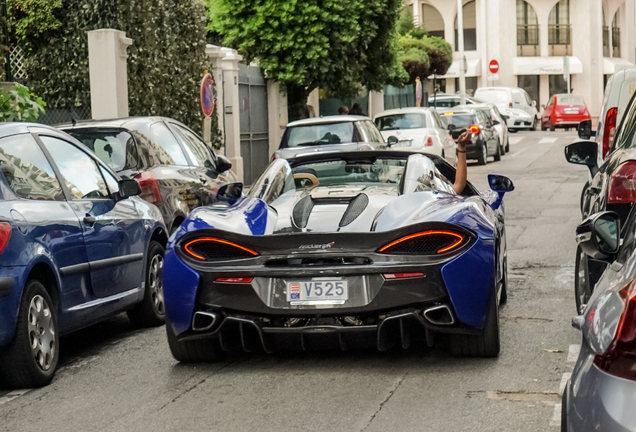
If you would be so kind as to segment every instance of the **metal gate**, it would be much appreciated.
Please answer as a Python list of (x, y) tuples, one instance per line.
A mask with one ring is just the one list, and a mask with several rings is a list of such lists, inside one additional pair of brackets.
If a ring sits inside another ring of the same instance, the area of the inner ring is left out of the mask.
[(268, 115), (267, 90), (266, 83), (260, 67), (239, 64), (239, 90), (241, 155), (243, 159), (244, 171), (244, 181), (245, 185), (251, 185), (265, 169), (269, 162)]

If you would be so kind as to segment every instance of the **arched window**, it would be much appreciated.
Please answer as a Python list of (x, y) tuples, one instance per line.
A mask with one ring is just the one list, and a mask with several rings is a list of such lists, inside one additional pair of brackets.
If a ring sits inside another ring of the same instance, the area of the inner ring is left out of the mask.
[(539, 29), (537, 16), (533, 7), (524, 0), (517, 0), (516, 5), (517, 31), (517, 36), (518, 56), (539, 56)]
[(423, 26), (428, 32), (432, 36), (445, 37), (444, 30), (444, 24), (443, 17), (435, 7), (428, 4), (422, 4), (422, 18)]
[(613, 18), (612, 25), (612, 56), (617, 58), (621, 58), (620, 40), (621, 34), (620, 36), (619, 17), (619, 11), (617, 11)]
[[(463, 21), (464, 43), (464, 50), (471, 51), (477, 50), (476, 37), (476, 12), (475, 1), (473, 0), (463, 5), (462, 9), (463, 13)], [(458, 50), (458, 20), (456, 16), (455, 21), (455, 49)]]
[(560, 0), (553, 8), (549, 16), (548, 23), (548, 42), (550, 49), (550, 55), (554, 56), (571, 55), (571, 33), (569, 0)]

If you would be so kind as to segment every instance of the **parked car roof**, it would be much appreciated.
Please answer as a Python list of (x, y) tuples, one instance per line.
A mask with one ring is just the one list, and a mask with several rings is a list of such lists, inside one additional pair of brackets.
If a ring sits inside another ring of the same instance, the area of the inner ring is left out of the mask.
[(331, 116), (302, 119), (288, 123), (287, 127), (292, 127), (302, 125), (320, 124), (329, 123), (333, 123), (354, 122), (358, 121), (371, 120), (371, 118), (365, 116), (349, 115), (335, 115)]
[(376, 114), (375, 118), (386, 115), (390, 115), (406, 113), (417, 113), (426, 112), (434, 109), (431, 107), (408, 107), (404, 108), (401, 108), (386, 110)]
[(151, 123), (168, 120), (173, 120), (166, 117), (154, 116), (141, 116), (137, 117), (131, 117), (115, 119), (91, 120), (85, 120), (77, 121), (75, 125), (71, 124), (73, 123), (58, 124), (54, 126), (59, 129), (78, 128), (103, 127), (126, 128), (133, 128), (136, 124), (143, 123)]

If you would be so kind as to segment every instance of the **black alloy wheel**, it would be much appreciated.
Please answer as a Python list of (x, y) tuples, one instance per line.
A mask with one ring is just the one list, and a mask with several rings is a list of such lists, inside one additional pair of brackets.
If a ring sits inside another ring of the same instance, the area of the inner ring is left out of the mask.
[(0, 373), (5, 384), (12, 388), (22, 388), (41, 387), (49, 384), (55, 373), (59, 359), (59, 334), (57, 324), (57, 309), (45, 287), (39, 280), (31, 279), (26, 284), (20, 305), (15, 336), (13, 340), (0, 354)]
[(487, 147), (485, 143), (482, 146), (482, 150), (478, 158), (478, 165), (486, 165), (488, 156), (487, 153)]
[(151, 327), (163, 325), (165, 321), (165, 309), (163, 289), (163, 268), (165, 249), (159, 242), (152, 240), (149, 245), (147, 257), (144, 296), (143, 300), (133, 308), (128, 311), (127, 314), (131, 322), (137, 327)]
[(592, 291), (590, 284), (588, 258), (581, 248), (577, 247), (575, 267), (575, 294), (576, 310), (579, 315), (582, 311), (582, 307), (588, 303), (591, 297)]
[(497, 143), (497, 150), (494, 156), (494, 161), (500, 161), (501, 159), (501, 146), (498, 138)]

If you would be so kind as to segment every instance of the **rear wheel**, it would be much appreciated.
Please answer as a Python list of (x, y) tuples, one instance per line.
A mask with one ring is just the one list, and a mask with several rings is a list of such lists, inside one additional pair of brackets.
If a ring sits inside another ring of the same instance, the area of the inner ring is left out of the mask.
[(221, 348), (218, 339), (200, 339), (179, 341), (174, 333), (170, 324), (166, 325), (168, 343), (172, 354), (175, 359), (181, 362), (188, 363), (213, 362), (222, 360), (224, 353)]
[(13, 388), (21, 388), (40, 387), (48, 384), (53, 379), (59, 358), (59, 334), (57, 326), (57, 312), (49, 294), (42, 283), (36, 280), (30, 280), (26, 284), (18, 315), (16, 332), (13, 341), (0, 353), (0, 373), (4, 371), (3, 375), (4, 383)]
[(548, 121), (548, 127), (550, 131), (555, 131), (555, 127), (552, 122), (551, 118), (549, 118)]
[(537, 118), (535, 117), (533, 121), (532, 128), (531, 130), (535, 131), (537, 126)]
[(544, 124), (543, 120), (542, 118), (540, 127), (541, 131), (546, 131), (547, 128), (546, 127)]
[(162, 279), (165, 248), (161, 244), (153, 240), (149, 244), (147, 259), (144, 297), (141, 303), (138, 304), (126, 313), (133, 325), (140, 327), (149, 327), (162, 325), (165, 321), (165, 310)]
[(459, 357), (497, 357), (500, 351), (499, 311), (497, 301), (496, 290), (491, 299), (488, 312), (482, 333), (477, 335), (455, 334), (451, 334), (451, 351), (454, 356)]
[(510, 147), (509, 138), (507, 138), (506, 142), (505, 151), (506, 153), (510, 152)]
[(580, 247), (577, 247), (577, 252), (575, 267), (575, 297), (577, 313), (582, 313), (582, 306), (588, 303), (592, 292), (590, 282), (588, 260), (587, 256)]
[(494, 161), (500, 161), (501, 159), (501, 146), (499, 140), (497, 142), (497, 150), (494, 156)]
[(481, 153), (478, 158), (478, 164), (481, 165), (486, 165), (487, 163), (487, 156), (488, 158), (487, 151), (487, 147), (485, 143), (483, 144)]

